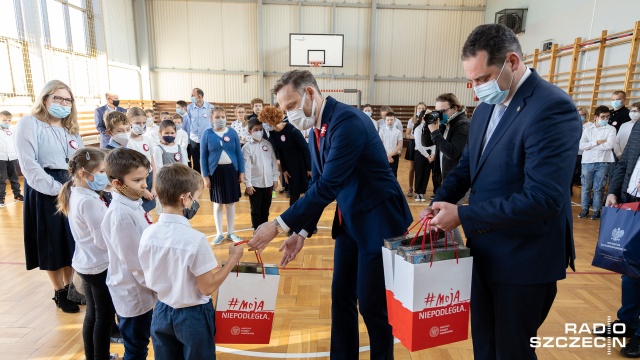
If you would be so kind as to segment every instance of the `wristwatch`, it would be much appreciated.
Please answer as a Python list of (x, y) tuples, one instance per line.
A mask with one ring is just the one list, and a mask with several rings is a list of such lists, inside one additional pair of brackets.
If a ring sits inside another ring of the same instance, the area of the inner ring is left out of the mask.
[(283, 232), (284, 231), (281, 225), (277, 219), (274, 219), (273, 223), (274, 223), (278, 234)]

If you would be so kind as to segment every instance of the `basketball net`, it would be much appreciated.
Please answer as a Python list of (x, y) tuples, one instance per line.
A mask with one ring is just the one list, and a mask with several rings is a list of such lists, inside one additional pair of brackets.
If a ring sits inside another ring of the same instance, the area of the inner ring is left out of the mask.
[(319, 68), (321, 68), (324, 63), (323, 61), (309, 61), (308, 64), (309, 64), (311, 69), (309, 70), (314, 74), (318, 74), (319, 72)]

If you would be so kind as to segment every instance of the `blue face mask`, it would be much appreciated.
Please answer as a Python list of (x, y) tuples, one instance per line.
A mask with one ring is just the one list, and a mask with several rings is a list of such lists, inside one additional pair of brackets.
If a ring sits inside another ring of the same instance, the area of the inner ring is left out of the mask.
[(197, 102), (197, 98), (192, 96), (191, 98), (191, 102), (195, 104)]
[(622, 106), (622, 100), (612, 100), (611, 103), (612, 107), (615, 109), (621, 108)]
[(92, 174), (94, 177), (94, 181), (86, 180), (89, 187), (91, 189), (95, 191), (100, 191), (104, 189), (105, 189), (108, 184), (108, 178), (106, 174), (102, 173), (98, 173), (96, 174)]
[(183, 113), (182, 108), (176, 108), (176, 113), (180, 115), (184, 114)]
[(513, 81), (515, 75), (514, 71), (509, 87), (505, 90), (501, 90), (499, 85), (497, 81), (500, 77), (503, 71), (506, 64), (506, 58), (503, 66), (497, 78), (475, 87), (474, 88), (476, 95), (482, 102), (493, 105), (502, 103), (508, 96), (510, 87)]
[(586, 118), (584, 117), (586, 116), (580, 116), (581, 121), (583, 121), (584, 122)]
[(449, 118), (448, 114), (443, 114), (443, 118), (440, 120), (440, 124), (442, 125), (446, 125), (447, 121), (448, 123)]
[(608, 120), (598, 120), (598, 122), (599, 126), (603, 127), (607, 125), (608, 124)]
[(363, 112), (369, 117), (371, 117), (372, 113), (368, 111)]
[(5, 129), (8, 129), (10, 125), (10, 124), (1, 123), (0, 126), (1, 127)]
[(48, 109), (49, 113), (54, 117), (56, 118), (63, 119), (70, 115), (71, 110), (71, 106), (63, 106), (55, 103), (51, 103), (50, 107)]

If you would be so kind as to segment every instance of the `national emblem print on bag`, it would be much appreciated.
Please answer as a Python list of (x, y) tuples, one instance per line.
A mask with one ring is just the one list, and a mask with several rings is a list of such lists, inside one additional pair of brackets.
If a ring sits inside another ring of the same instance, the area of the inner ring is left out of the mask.
[(621, 240), (624, 235), (624, 230), (623, 230), (619, 228), (616, 228), (612, 230), (611, 238), (612, 240), (617, 242)]

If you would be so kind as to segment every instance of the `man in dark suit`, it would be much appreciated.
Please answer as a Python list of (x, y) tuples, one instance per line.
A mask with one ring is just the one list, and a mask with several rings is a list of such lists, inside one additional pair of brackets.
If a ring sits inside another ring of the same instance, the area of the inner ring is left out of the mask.
[[(468, 37), (462, 51), (464, 70), (482, 104), (478, 106), (471, 122), (468, 143), (456, 168), (449, 173), (436, 195), (433, 205), (425, 211), (434, 213), (433, 225), (448, 231), (462, 224), (474, 260), (471, 300), (471, 323), (475, 359), (536, 359), (535, 349), (531, 347), (530, 337), (534, 337), (549, 312), (557, 291), (556, 281), (566, 277), (566, 266), (573, 266), (574, 255), (571, 202), (569, 191), (573, 168), (566, 165), (574, 163), (581, 132), (581, 123), (574, 103), (564, 91), (545, 81), (533, 70), (526, 67), (522, 61), (522, 51), (516, 35), (504, 25), (491, 24), (478, 26)], [(469, 206), (454, 205), (470, 189)]]
[(126, 109), (118, 106), (120, 101), (118, 95), (112, 92), (108, 92), (105, 94), (106, 104), (95, 109), (94, 114), (94, 121), (95, 125), (100, 134), (100, 148), (105, 148), (108, 144), (110, 140), (110, 136), (106, 132), (106, 126), (104, 120), (104, 115), (109, 112), (113, 111), (117, 111), (121, 112), (126, 113)]
[(332, 232), (335, 243), (332, 291), (331, 359), (357, 360), (359, 351), (358, 308), (369, 332), (372, 359), (393, 359), (393, 338), (387, 315), (381, 250), (383, 239), (403, 234), (413, 219), (401, 189), (389, 166), (384, 147), (369, 117), (355, 107), (340, 103), (331, 97), (323, 98), (312, 74), (307, 71), (295, 70), (284, 74), (273, 89), (281, 108), (287, 112), (289, 122), (302, 131), (313, 127), (309, 140), (312, 162), (312, 181), (305, 195), (273, 222), (264, 223), (257, 229), (249, 248), (262, 250), (279, 233), (293, 229), (294, 234), (285, 241), (280, 250), (284, 250), (281, 266), (293, 260), (302, 247), (307, 233), (302, 229), (315, 227), (325, 207), (337, 199), (337, 207)]

